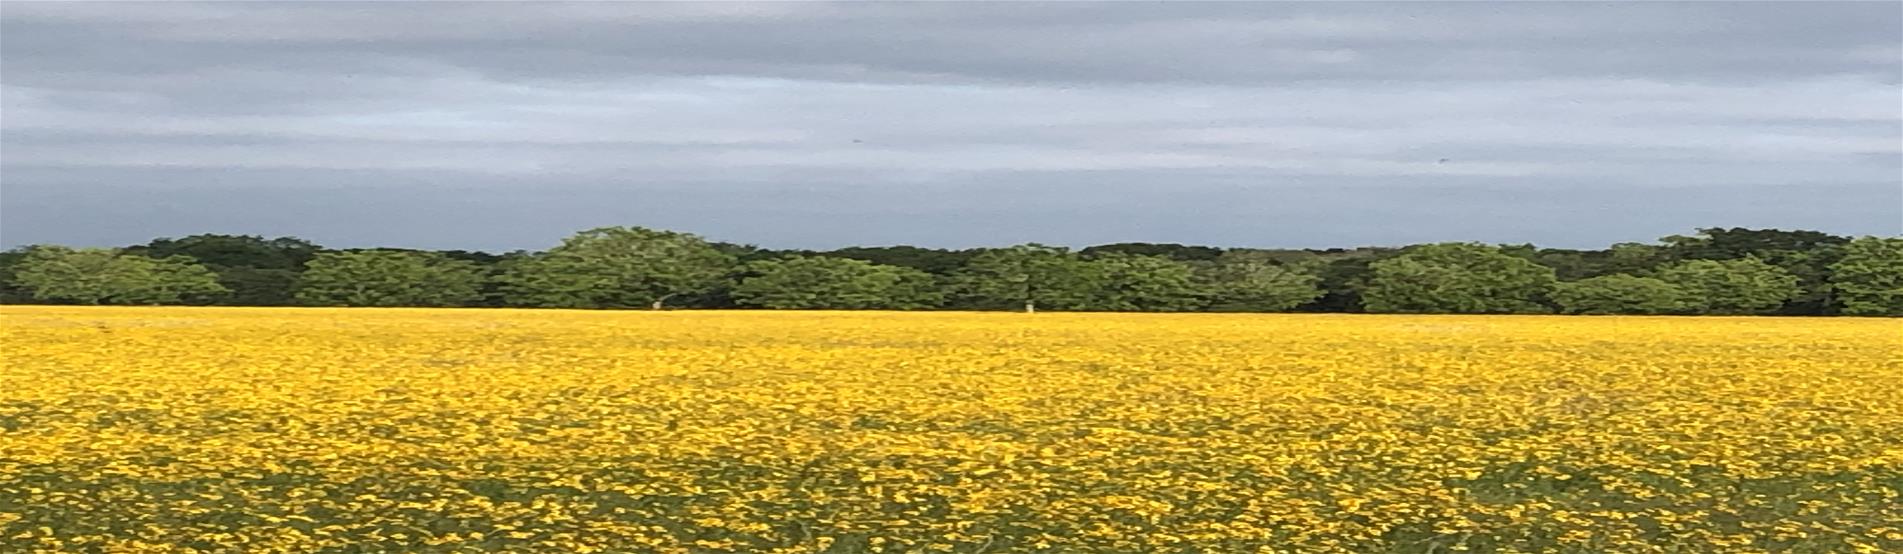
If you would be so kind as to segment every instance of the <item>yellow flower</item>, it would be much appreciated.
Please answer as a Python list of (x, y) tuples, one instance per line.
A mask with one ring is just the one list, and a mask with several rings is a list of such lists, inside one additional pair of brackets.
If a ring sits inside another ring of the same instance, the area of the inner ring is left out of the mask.
[(1893, 319), (1148, 314), (633, 312), (529, 310), (3, 307), (0, 316), (0, 552), (257, 552), (479, 550), (538, 552), (1108, 552), (1743, 552), (1799, 542), (1815, 551), (1895, 551), (1902, 538), (1903, 368)]

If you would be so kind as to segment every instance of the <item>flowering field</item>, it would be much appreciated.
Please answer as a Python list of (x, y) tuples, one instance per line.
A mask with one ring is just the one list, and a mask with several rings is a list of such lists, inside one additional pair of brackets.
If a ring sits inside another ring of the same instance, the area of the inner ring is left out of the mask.
[(1874, 319), (700, 312), (5, 307), (0, 370), (0, 552), (1523, 552), (1903, 552), (1903, 325)]

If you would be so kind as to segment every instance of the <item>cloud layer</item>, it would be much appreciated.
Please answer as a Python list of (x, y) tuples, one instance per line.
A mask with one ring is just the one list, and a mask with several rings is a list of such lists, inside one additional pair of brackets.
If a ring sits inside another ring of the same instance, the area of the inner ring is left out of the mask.
[(506, 249), (543, 247), (576, 228), (615, 224), (666, 226), (727, 240), (793, 248), (900, 242), (962, 247), (1032, 240), (1081, 244), (1132, 239), (1278, 247), (1467, 240), (1597, 245), (1721, 225), (1808, 227), (1843, 233), (1903, 234), (1903, 6), (1892, 4), (999, 4), (9, 3), (0, 14), (0, 172), (0, 243), (120, 244), (196, 232), (295, 234), (330, 244)]

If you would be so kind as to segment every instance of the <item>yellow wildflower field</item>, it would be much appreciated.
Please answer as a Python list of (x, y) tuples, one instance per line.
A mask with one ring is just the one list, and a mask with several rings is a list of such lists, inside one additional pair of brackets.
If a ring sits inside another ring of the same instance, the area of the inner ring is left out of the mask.
[(1877, 319), (771, 312), (630, 312), (416, 309), (106, 308), (0, 307), (0, 552), (1879, 552), (1903, 552), (1903, 324)]

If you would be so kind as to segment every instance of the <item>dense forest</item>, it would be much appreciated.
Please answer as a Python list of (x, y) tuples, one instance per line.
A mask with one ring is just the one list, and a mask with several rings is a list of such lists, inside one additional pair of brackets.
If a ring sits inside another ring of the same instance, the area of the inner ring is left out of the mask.
[(33, 245), (0, 253), (0, 303), (279, 306), (422, 306), (590, 308), (677, 308), (1448, 313), (1903, 315), (1903, 237), (1847, 237), (1802, 230), (1710, 228), (1649, 243), (1620, 243), (1599, 251), (1459, 243), (1321, 250), (1234, 248), (1145, 243), (1106, 244), (1078, 250), (1035, 244), (958, 251), (902, 246), (844, 248), (830, 251), (778, 250), (704, 240), (696, 235), (634, 227), (583, 230), (546, 251), (505, 253), (395, 249), (329, 249), (302, 239), (205, 234), (112, 249)]

